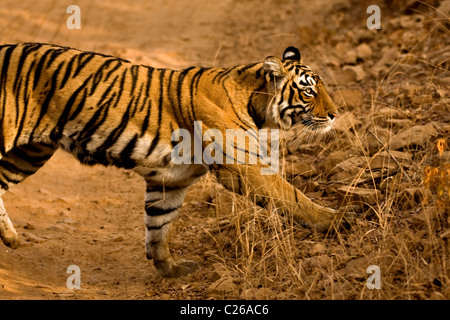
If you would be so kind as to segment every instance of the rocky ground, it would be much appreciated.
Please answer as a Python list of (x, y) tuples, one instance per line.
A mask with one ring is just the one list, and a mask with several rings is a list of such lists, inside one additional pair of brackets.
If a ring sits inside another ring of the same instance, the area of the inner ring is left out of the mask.
[[(67, 2), (2, 0), (0, 4), (0, 42), (36, 41), (53, 43), (117, 55), (140, 63), (176, 68), (193, 65), (224, 66), (260, 61), (269, 55), (280, 55), (288, 45), (299, 46), (305, 63), (322, 75), (340, 111), (334, 132), (320, 140), (304, 137), (299, 127), (284, 133), (282, 168), (286, 178), (318, 203), (352, 212), (358, 217), (351, 228), (324, 235), (289, 223), (270, 210), (264, 210), (225, 190), (208, 175), (190, 189), (172, 238), (171, 247), (176, 258), (186, 257), (200, 262), (199, 271), (180, 279), (163, 279), (145, 258), (143, 212), (144, 182), (132, 172), (110, 168), (81, 166), (69, 155), (60, 151), (37, 173), (4, 195), (5, 205), (23, 240), (23, 246), (16, 250), (0, 247), (0, 299), (450, 299), (449, 221), (450, 195), (449, 106), (450, 66), (450, 1), (353, 1), (349, 0), (319, 1), (183, 1), (78, 1), (82, 14), (82, 30), (67, 30)], [(377, 3), (381, 9), (381, 30), (368, 30), (366, 8)], [(78, 265), (81, 271), (81, 290), (69, 290), (66, 285), (68, 265)], [(377, 265), (381, 273), (381, 289), (369, 289), (367, 267)]]

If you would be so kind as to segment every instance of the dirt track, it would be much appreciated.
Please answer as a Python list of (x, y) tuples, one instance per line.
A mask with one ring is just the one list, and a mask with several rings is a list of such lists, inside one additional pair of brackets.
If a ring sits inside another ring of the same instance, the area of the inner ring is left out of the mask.
[[(215, 208), (208, 204), (211, 200), (201, 183), (192, 187), (184, 205), (171, 241), (171, 247), (175, 257), (187, 257), (200, 263), (200, 271), (180, 279), (162, 279), (151, 262), (146, 260), (144, 246), (144, 181), (132, 172), (111, 168), (82, 166), (68, 154), (58, 151), (52, 159), (38, 172), (5, 194), (4, 201), (10, 216), (22, 237), (23, 246), (15, 251), (0, 245), (0, 299), (204, 299), (221, 296), (210, 287), (220, 277), (217, 272), (220, 253), (217, 240), (211, 236), (210, 227), (217, 224)], [(13, 43), (21, 41), (47, 42), (115, 55), (140, 63), (161, 67), (181, 68), (193, 65), (216, 66), (227, 66), (259, 61), (270, 55), (280, 55), (287, 45), (299, 45), (309, 65), (324, 72), (326, 79), (333, 84), (340, 81), (330, 76), (323, 60), (315, 59), (331, 58), (327, 53), (327, 49), (308, 44), (327, 39), (333, 27), (328, 26), (328, 34), (321, 34), (317, 26), (326, 23), (339, 25), (342, 15), (338, 9), (345, 0), (323, 1), (208, 1), (118, 0), (96, 1), (88, 0), (76, 1), (81, 8), (82, 30), (70, 30), (66, 28), (67, 8), (72, 1), (2, 0), (0, 4), (0, 43)], [(66, 287), (67, 274), (66, 270), (69, 265), (78, 265), (81, 270), (81, 290), (71, 290)], [(367, 17), (365, 10), (354, 10), (355, 20), (364, 22)], [(241, 291), (224, 297), (242, 298)], [(270, 292), (255, 297), (260, 298), (272, 297)], [(280, 295), (275, 298), (289, 298), (293, 295)], [(302, 297), (302, 293), (296, 292), (293, 297)]]

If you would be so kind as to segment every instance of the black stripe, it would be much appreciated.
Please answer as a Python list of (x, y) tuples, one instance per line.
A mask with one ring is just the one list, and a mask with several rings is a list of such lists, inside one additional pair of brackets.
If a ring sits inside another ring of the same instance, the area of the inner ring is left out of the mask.
[(158, 130), (154, 138), (153, 139), (148, 151), (146, 157), (149, 157), (153, 151), (154, 151), (159, 141), (159, 133), (160, 135), (159, 130)]
[(291, 87), (290, 85), (289, 90), (288, 105), (291, 106), (292, 104), (295, 93), (295, 92), (292, 86)]
[[(79, 94), (86, 86), (93, 76), (91, 74), (82, 84), (72, 95), (69, 99), (65, 107), (64, 106), (65, 111), (67, 108), (69, 111), (77, 98)], [(86, 91), (83, 96), (83, 100), (79, 103), (77, 107), (74, 111), (70, 116), (68, 121), (74, 120), (82, 110), (84, 106), (84, 102), (86, 98)]]
[(35, 90), (39, 81), (41, 73), (47, 57), (50, 53), (51, 55), (51, 49), (47, 49), (47, 51), (40, 57), (39, 62), (36, 68), (34, 76), (33, 90)]
[[(6, 191), (7, 191), (9, 187), (8, 186), (7, 184), (2, 181), (2, 179), (0, 179), (0, 188)], [(1, 175), (5, 178), (6, 178), (3, 174)]]
[[(163, 193), (166, 191), (174, 191), (183, 189), (187, 187), (188, 186), (179, 186), (181, 185), (169, 186), (165, 185), (161, 186), (162, 185), (151, 186), (147, 185), (146, 190), (147, 193), (154, 192), (158, 192)], [(156, 175), (158, 173), (156, 172), (152, 175)], [(151, 175), (147, 175), (147, 177), (153, 176)]]
[(41, 154), (35, 155), (33, 155), (29, 153), (25, 149), (21, 147), (16, 147), (18, 148), (14, 148), (14, 154), (22, 160), (36, 166), (40, 166), (42, 165), (52, 157), (53, 153), (47, 154), (42, 155), (42, 151), (41, 150)]
[[(177, 88), (176, 93), (177, 91), (178, 105), (178, 110), (179, 108), (181, 115), (182, 120), (183, 118), (183, 123), (186, 124), (186, 120), (188, 120), (188, 118), (183, 115), (183, 106), (182, 102), (183, 97), (182, 88), (187, 75), (191, 70), (195, 69), (195, 67), (189, 67), (191, 68), (184, 69), (180, 74), (178, 78)], [(180, 125), (182, 125), (181, 122)]]
[(116, 99), (116, 103), (111, 107), (116, 108), (120, 100), (122, 94), (124, 90), (124, 85), (126, 77), (128, 70), (129, 69), (125, 69), (123, 73), (122, 72), (122, 76), (119, 87), (120, 90), (119, 91)]
[(237, 72), (239, 76), (247, 70), (255, 66), (258, 63), (254, 63), (244, 66), (237, 70)]
[(38, 127), (45, 114), (46, 114), (51, 100), (56, 90), (57, 84), (57, 78), (62, 67), (65, 63), (63, 60), (58, 66), (56, 70), (54, 71), (52, 76), (50, 89), (47, 94), (46, 98), (40, 107), (40, 112), (37, 121), (34, 125), (33, 129), (30, 135), (30, 141), (31, 143), (34, 138), (34, 133), (35, 131)]
[(37, 169), (32, 171), (26, 170), (19, 167), (14, 163), (12, 163), (6, 160), (6, 158), (4, 158), (0, 160), (0, 168), (5, 169), (11, 173), (15, 174), (20, 175), (20, 174), (31, 175), (35, 173)]
[(103, 73), (105, 69), (107, 69), (114, 60), (107, 60), (99, 67), (94, 75), (93, 82), (89, 95), (93, 95), (99, 84), (102, 82), (103, 78)]
[(264, 122), (264, 119), (261, 119), (258, 115), (253, 105), (253, 100), (259, 92), (263, 90), (265, 88), (266, 84), (267, 83), (264, 83), (250, 95), (249, 100), (247, 104), (247, 109), (250, 115), (253, 119), (257, 127), (260, 129)]
[[(38, 49), (38, 47), (26, 46), (25, 46), (21, 54), (16, 72), (17, 75), (20, 75), (23, 67), (25, 63), (25, 59), (29, 56), (29, 54)], [(17, 95), (19, 90), (17, 88), (19, 81), (20, 81), (24, 78), (20, 76), (17, 76), (14, 83), (13, 92), (16, 96)]]
[[(191, 122), (195, 121), (196, 119), (194, 108), (194, 96), (197, 91), (198, 87), (198, 84), (201, 76), (205, 71), (207, 69), (203, 68), (200, 68), (193, 76), (192, 81), (191, 79), (190, 95), (191, 93), (190, 102), (190, 107), (192, 114), (192, 120)], [(194, 92), (195, 89), (195, 94)]]
[(74, 62), (77, 57), (78, 56), (73, 56), (70, 60), (67, 66), (65, 71), (64, 76), (60, 84), (60, 85), (59, 89), (63, 89), (69, 78), (71, 74)]
[(115, 66), (107, 73), (105, 78), (104, 81), (108, 81), (109, 78), (113, 73), (114, 72), (118, 69), (119, 69), (120, 66), (122, 66), (122, 63), (120, 59), (114, 59), (113, 61), (117, 62)]
[(136, 166), (136, 162), (132, 159), (131, 158), (132, 153), (136, 145), (138, 138), (138, 134), (135, 134), (133, 138), (129, 141), (127, 145), (122, 151), (120, 154), (120, 161), (121, 167), (123, 167), (126, 169), (130, 169)]
[[(22, 98), (24, 111), (20, 113), (21, 118), (19, 124), (19, 125), (16, 131), (16, 136), (14, 140), (14, 145), (17, 145), (18, 141), (23, 130), (25, 120), (27, 113), (29, 97), (32, 91), (28, 91), (30, 76), (31, 73), (35, 64), (35, 61), (32, 61), (31, 65), (25, 78), (25, 86), (23, 92), (23, 96)], [(0, 139), (1, 141), (1, 136)]]
[(146, 229), (149, 231), (154, 230), (158, 230), (162, 228), (164, 226), (171, 223), (173, 221), (168, 221), (159, 226), (148, 226), (147, 224)]
[(160, 81), (160, 94), (159, 98), (158, 115), (158, 122), (156, 128), (157, 130), (154, 139), (153, 139), (151, 144), (147, 153), (147, 157), (151, 156), (150, 155), (156, 147), (160, 137), (160, 132), (162, 117), (162, 112), (163, 98), (164, 88), (163, 83), (164, 75), (166, 71), (166, 69), (161, 69), (160, 72), (159, 83)]
[(102, 106), (104, 102), (107, 98), (112, 89), (115, 85), (116, 80), (117, 82), (118, 76), (116, 76), (112, 82), (109, 85), (103, 93), (100, 100), (97, 104), (97, 106)]
[(130, 69), (131, 75), (132, 84), (131, 87), (130, 92), (131, 96), (133, 94), (136, 87), (136, 85), (138, 77), (139, 71), (139, 67), (136, 65), (132, 65)]
[[(3, 128), (4, 114), (4, 113), (6, 109), (6, 95), (7, 97), (6, 88), (6, 83), (9, 64), (9, 63), (12, 53), (17, 46), (16, 45), (12, 45), (7, 47), (4, 58), (2, 62), (2, 69), (1, 76), (0, 87), (2, 91), (2, 106), (1, 110), (2, 114), (1, 115), (2, 126)], [(3, 133), (3, 129), (0, 133), (0, 152), (3, 154), (5, 151)]]
[[(60, 139), (62, 134), (63, 129), (67, 122), (71, 110), (70, 106), (65, 105), (67, 106), (63, 110), (63, 111), (58, 119), (56, 126), (54, 128), (50, 134), (50, 138), (54, 141), (56, 141)], [(84, 106), (86, 101), (87, 95), (87, 89), (84, 89), (82, 98), (77, 107), (77, 109), (81, 110)], [(72, 117), (74, 117), (74, 114), (72, 114)]]
[[(173, 109), (176, 122), (180, 124), (184, 121), (182, 120), (184, 119), (180, 118), (180, 113), (179, 108), (176, 107), (173, 95), (171, 93), (171, 88), (174, 81), (175, 80), (173, 80), (175, 72), (174, 74), (173, 70), (170, 74), (169, 78), (168, 89), (167, 87), (169, 101), (170, 105), (172, 108)], [(172, 129), (171, 132), (173, 132)]]
[(51, 49), (51, 54), (47, 62), (46, 69), (50, 68), (51, 63), (59, 57), (59, 56), (67, 51), (68, 50), (64, 48), (61, 48), (57, 49)]
[(105, 121), (107, 117), (110, 103), (112, 98), (111, 98), (102, 105), (97, 110), (91, 118), (86, 125), (81, 131), (78, 138), (76, 139), (84, 149), (91, 140), (93, 135), (96, 131)]
[[(130, 108), (127, 108), (126, 113), (125, 111), (120, 122), (118, 126), (110, 132), (109, 136), (107, 137), (101, 146), (97, 147), (93, 155), (93, 157), (97, 159), (103, 163), (107, 163), (109, 162), (106, 157), (106, 150), (112, 146), (116, 143), (118, 138), (124, 131), (128, 123), (129, 118), (129, 114), (128, 109)], [(134, 99), (129, 103), (131, 104), (133, 100)]]
[[(138, 109), (138, 107), (140, 107), (139, 109), (142, 110), (142, 106), (145, 101), (145, 99), (144, 98), (144, 102), (140, 102), (144, 85), (142, 82), (140, 86), (139, 92), (137, 95), (137, 99), (136, 97), (133, 110), (131, 113), (131, 117), (134, 117)], [(134, 98), (134, 95), (131, 97)]]
[(141, 137), (145, 134), (148, 128), (149, 124), (150, 115), (151, 105), (151, 99), (149, 102), (149, 110), (146, 114), (143, 121), (141, 128)]
[(90, 61), (94, 58), (96, 54), (91, 52), (82, 52), (77, 55), (78, 59), (78, 65), (74, 73), (73, 77), (76, 77), (89, 62)]
[(172, 212), (180, 208), (181, 206), (173, 208), (169, 208), (165, 209), (159, 208), (154, 205), (152, 206), (146, 206), (145, 210), (147, 215), (150, 216), (154, 217), (157, 216), (161, 216)]

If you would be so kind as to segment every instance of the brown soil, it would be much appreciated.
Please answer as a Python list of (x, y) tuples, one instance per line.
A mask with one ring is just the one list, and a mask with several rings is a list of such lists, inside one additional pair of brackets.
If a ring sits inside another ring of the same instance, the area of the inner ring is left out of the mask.
[[(424, 182), (423, 171), (426, 166), (441, 170), (449, 160), (448, 146), (440, 156), (436, 148), (437, 138), (448, 144), (449, 122), (449, 15), (450, 1), (428, 1), (429, 5), (411, 1), (365, 1), (328, 0), (238, 1), (135, 0), (77, 1), (82, 17), (82, 30), (67, 30), (67, 3), (62, 1), (2, 0), (0, 4), (0, 44), (27, 41), (47, 42), (115, 55), (140, 63), (161, 67), (181, 68), (193, 65), (228, 66), (259, 61), (270, 55), (280, 56), (286, 46), (295, 45), (301, 49), (305, 62), (322, 75), (341, 110), (334, 135), (317, 144), (291, 140), (297, 131), (288, 132), (284, 170), (287, 178), (316, 201), (331, 206), (347, 205), (359, 216), (356, 230), (336, 235), (311, 234), (307, 229), (296, 226), (286, 238), (294, 247), (271, 247), (271, 240), (267, 240), (269, 250), (259, 248), (261, 242), (256, 238), (253, 251), (243, 244), (246, 236), (256, 236), (246, 228), (249, 218), (245, 214), (236, 219), (236, 211), (247, 212), (235, 197), (229, 195), (208, 176), (191, 188), (181, 211), (171, 242), (173, 256), (196, 260), (201, 266), (197, 272), (179, 279), (163, 279), (144, 255), (144, 181), (132, 172), (113, 168), (81, 166), (72, 156), (60, 151), (38, 172), (3, 195), (5, 206), (22, 239), (23, 245), (14, 251), (0, 244), (0, 299), (206, 299), (210, 298), (343, 299), (377, 298), (388, 299), (450, 298), (448, 202), (438, 189), (448, 192), (448, 186)], [(372, 291), (365, 289), (366, 269), (371, 264), (381, 265), (383, 273), (383, 289)], [(382, 30), (368, 30), (366, 7), (377, 2), (382, 9)], [(67, 289), (67, 269), (72, 264), (81, 268), (81, 290)], [(385, 154), (367, 171), (367, 161), (386, 150), (383, 145), (397, 136), (390, 148), (395, 155)], [(431, 127), (416, 131), (413, 127), (432, 123)], [(415, 143), (402, 143), (410, 137), (419, 136)], [(412, 129), (407, 138), (399, 135)], [(290, 257), (280, 262), (278, 256)]]

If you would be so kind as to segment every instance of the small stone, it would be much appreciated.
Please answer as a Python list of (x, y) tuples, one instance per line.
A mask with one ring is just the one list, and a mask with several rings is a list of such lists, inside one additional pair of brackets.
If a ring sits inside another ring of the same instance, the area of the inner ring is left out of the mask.
[(353, 65), (357, 63), (357, 55), (356, 51), (352, 50), (350, 50), (345, 53), (343, 60), (345, 64)]
[(326, 249), (326, 247), (322, 244), (319, 243), (315, 244), (309, 252), (310, 255), (313, 256), (319, 255), (324, 253)]
[(422, 145), (431, 139), (431, 137), (437, 136), (438, 132), (431, 123), (424, 125), (420, 125), (412, 127), (396, 135), (389, 141), (390, 149), (396, 150), (407, 147), (411, 146)]
[(360, 201), (369, 205), (372, 205), (376, 203), (381, 194), (379, 190), (362, 188), (350, 186), (344, 186), (340, 188), (337, 191), (343, 195), (345, 200), (352, 201)]
[(441, 12), (445, 15), (447, 15), (446, 19), (447, 18), (448, 19), (449, 14), (450, 16), (450, 0), (444, 0), (446, 1), (442, 1), (437, 9), (437, 12)]
[(364, 60), (368, 59), (372, 57), (373, 52), (370, 46), (364, 43), (360, 45), (356, 48), (357, 59), (358, 58)]
[(30, 233), (26, 232), (25, 232), (21, 234), (21, 235), (25, 241), (27, 241), (31, 243), (41, 243), (47, 240), (43, 238), (42, 238)]
[(366, 76), (366, 74), (361, 64), (356, 66), (344, 66), (343, 68), (343, 72), (348, 74), (354, 82), (355, 81), (359, 81), (363, 80)]

